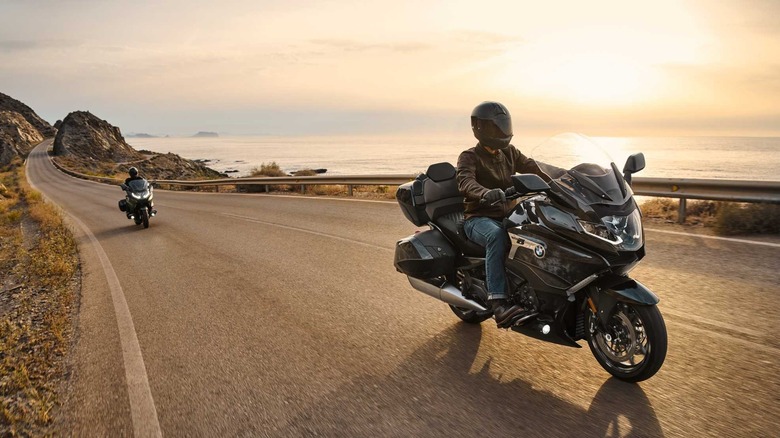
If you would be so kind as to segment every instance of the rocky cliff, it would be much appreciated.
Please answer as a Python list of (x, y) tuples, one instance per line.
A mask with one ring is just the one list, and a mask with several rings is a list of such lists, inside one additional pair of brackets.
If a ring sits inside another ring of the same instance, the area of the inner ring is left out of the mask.
[(36, 128), (30, 124), (22, 114), (10, 111), (0, 111), (0, 165), (7, 165), (16, 157), (26, 156), (33, 147), (44, 139), (43, 135)]
[(79, 158), (108, 162), (123, 162), (143, 159), (144, 157), (125, 142), (118, 128), (86, 111), (76, 111), (67, 115), (60, 125), (54, 141), (54, 154), (58, 156), (67, 155), (72, 155)]
[(41, 118), (29, 107), (23, 103), (5, 94), (0, 93), (0, 111), (11, 111), (21, 114), (29, 124), (33, 126), (45, 138), (54, 136), (56, 131), (50, 124)]
[(148, 179), (163, 179), (184, 180), (220, 178), (226, 176), (202, 165), (174, 154), (159, 154), (147, 151), (139, 152), (126, 143), (118, 128), (88, 112), (78, 111), (69, 114), (60, 124), (54, 143), (54, 153), (58, 162), (62, 165), (77, 172), (125, 178), (130, 167), (138, 168), (142, 176)]
[(136, 167), (138, 168), (142, 176), (152, 179), (165, 180), (196, 180), (220, 178), (224, 178), (228, 176), (218, 172), (199, 163), (183, 158), (178, 155), (171, 153), (166, 154), (156, 154), (144, 162), (138, 163)]

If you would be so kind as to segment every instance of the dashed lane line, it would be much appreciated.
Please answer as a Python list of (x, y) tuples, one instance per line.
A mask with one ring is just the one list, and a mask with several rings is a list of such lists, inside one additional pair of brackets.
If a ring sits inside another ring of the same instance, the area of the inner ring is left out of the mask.
[(666, 230), (655, 229), (651, 228), (645, 228), (646, 232), (647, 231), (662, 233), (676, 235), (718, 240), (738, 243), (742, 243), (775, 247), (780, 248), (780, 244), (776, 243), (766, 242), (761, 242), (752, 240), (732, 238), (723, 237), (681, 232)]
[(302, 228), (265, 221), (250, 217), (226, 213), (219, 213), (224, 216), (249, 222), (281, 228), (291, 230), (302, 232), (323, 237), (331, 238), (337, 240), (369, 247), (375, 249), (386, 251), (394, 251), (393, 248), (384, 247), (361, 241), (316, 231)]

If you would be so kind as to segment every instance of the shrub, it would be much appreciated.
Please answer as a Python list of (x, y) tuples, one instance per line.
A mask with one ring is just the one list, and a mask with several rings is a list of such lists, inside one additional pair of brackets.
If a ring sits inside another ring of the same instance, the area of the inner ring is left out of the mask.
[(276, 162), (272, 162), (268, 164), (262, 162), (260, 168), (256, 168), (252, 170), (251, 175), (254, 177), (259, 176), (278, 177), (282, 176), (286, 176), (286, 174), (279, 166)]
[(726, 235), (759, 233), (765, 233), (780, 234), (780, 205), (772, 204), (750, 204), (724, 203), (719, 210), (715, 221), (714, 228), (717, 234)]
[(640, 209), (644, 217), (651, 218), (671, 220), (676, 220), (679, 204), (674, 200), (667, 198), (653, 198), (644, 202), (640, 205)]

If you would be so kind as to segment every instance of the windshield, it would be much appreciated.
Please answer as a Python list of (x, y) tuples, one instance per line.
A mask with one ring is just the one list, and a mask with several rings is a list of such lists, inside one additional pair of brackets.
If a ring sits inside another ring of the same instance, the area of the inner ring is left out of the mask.
[(613, 160), (606, 148), (601, 145), (591, 138), (580, 133), (564, 133), (549, 138), (530, 148), (528, 147), (523, 148), (524, 154), (538, 161), (568, 170), (582, 163), (592, 163), (608, 168)]
[(528, 151), (526, 155), (536, 160), (540, 168), (552, 181), (555, 191), (575, 198), (587, 205), (599, 204), (618, 205), (624, 204), (632, 194), (629, 187), (625, 183), (619, 170), (615, 167), (608, 151), (592, 139), (584, 135), (575, 133), (559, 134), (546, 140)]
[(137, 192), (141, 192), (147, 190), (148, 188), (148, 182), (144, 179), (140, 179), (138, 180), (134, 180), (129, 182), (128, 185), (131, 191)]

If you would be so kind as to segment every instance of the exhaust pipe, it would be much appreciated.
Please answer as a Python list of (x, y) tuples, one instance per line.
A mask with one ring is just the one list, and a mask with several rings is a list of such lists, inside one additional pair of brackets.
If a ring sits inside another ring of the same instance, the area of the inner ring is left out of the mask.
[(408, 276), (407, 277), (412, 287), (424, 293), (444, 302), (460, 308), (464, 308), (477, 311), (486, 311), (486, 308), (474, 301), (465, 298), (460, 290), (457, 287), (445, 282), (440, 287), (428, 281)]

